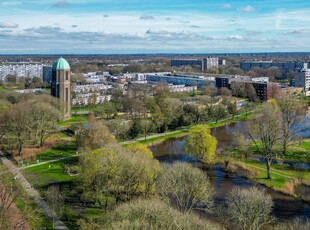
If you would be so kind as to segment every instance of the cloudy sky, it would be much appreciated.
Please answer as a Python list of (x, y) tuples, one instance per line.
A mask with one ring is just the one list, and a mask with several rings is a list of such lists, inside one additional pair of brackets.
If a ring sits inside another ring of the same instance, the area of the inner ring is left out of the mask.
[(235, 1), (211, 0), (64, 0), (56, 1), (42, 0), (0, 0), (0, 54), (25, 54), (29, 53), (38, 54), (75, 54), (152, 53), (207, 53), (218, 52), (222, 53), (237, 52), (265, 52), (310, 51), (310, 0), (304, 0), (239, 0)]

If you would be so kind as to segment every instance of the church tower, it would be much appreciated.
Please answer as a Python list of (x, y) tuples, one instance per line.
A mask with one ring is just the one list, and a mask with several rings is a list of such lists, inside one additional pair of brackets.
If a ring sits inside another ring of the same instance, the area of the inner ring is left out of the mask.
[(63, 58), (58, 58), (60, 59), (55, 60), (52, 67), (52, 78), (51, 91), (51, 95), (59, 98), (61, 105), (62, 107), (63, 105), (64, 117), (65, 119), (69, 119), (71, 116), (71, 75), (70, 66), (68, 62)]

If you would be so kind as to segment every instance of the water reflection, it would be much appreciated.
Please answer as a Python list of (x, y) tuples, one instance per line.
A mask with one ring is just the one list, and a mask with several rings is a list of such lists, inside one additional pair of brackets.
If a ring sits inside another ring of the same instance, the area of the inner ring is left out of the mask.
[[(306, 218), (310, 218), (310, 204), (308, 204), (299, 199), (284, 195), (266, 188), (235, 173), (227, 173), (221, 170), (221, 165), (213, 165), (210, 169), (205, 170), (210, 179), (215, 191), (215, 203), (223, 203), (225, 195), (235, 187), (244, 188), (248, 188), (252, 186), (257, 186), (264, 190), (271, 195), (275, 204), (274, 209), (274, 213), (277, 218), (284, 220), (296, 217)], [(188, 162), (199, 164), (196, 158), (194, 158), (187, 156), (184, 150), (185, 137), (180, 138), (171, 138), (158, 145), (150, 147), (151, 150), (156, 158), (160, 161), (166, 163), (172, 163), (177, 161)], [(245, 122), (240, 122), (237, 124), (230, 124), (222, 127), (214, 128), (211, 133), (218, 139), (218, 148), (221, 149), (232, 146), (234, 143), (234, 133), (237, 129), (242, 131), (245, 125)]]

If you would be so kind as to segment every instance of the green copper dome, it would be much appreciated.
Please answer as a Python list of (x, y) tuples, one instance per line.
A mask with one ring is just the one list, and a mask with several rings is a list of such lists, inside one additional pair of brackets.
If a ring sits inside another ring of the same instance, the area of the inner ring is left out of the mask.
[(68, 62), (63, 58), (58, 58), (60, 59), (55, 60), (52, 67), (54, 71), (55, 70), (70, 70), (70, 66)]

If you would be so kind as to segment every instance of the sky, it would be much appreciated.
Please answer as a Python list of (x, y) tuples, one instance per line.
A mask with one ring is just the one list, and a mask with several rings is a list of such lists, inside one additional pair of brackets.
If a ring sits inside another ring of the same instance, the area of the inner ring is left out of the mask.
[(212, 0), (83, 0), (23, 0), (0, 0), (0, 54), (120, 54), (149, 53), (238, 53), (261, 52), (310, 52), (310, 0), (304, 0), (240, 0), (234, 1)]

